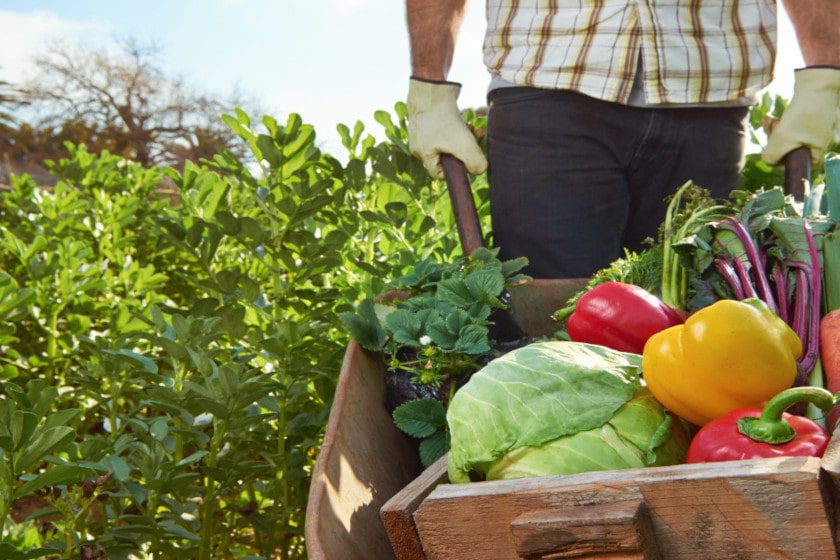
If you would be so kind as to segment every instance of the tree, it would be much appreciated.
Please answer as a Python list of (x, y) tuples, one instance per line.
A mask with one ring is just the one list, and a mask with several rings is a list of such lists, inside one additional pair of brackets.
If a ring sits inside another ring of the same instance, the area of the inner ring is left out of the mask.
[(0, 79), (0, 130), (8, 128), (14, 125), (14, 119), (11, 112), (14, 106), (21, 103), (16, 92), (9, 82)]
[[(121, 53), (117, 55), (102, 51), (69, 48), (63, 45), (54, 45), (35, 61), (39, 74), (21, 90), (37, 114), (37, 123), (30, 127), (38, 132), (35, 136), (50, 136), (54, 145), (56, 140), (83, 141), (90, 151), (107, 150), (138, 162), (143, 166), (168, 165), (180, 169), (187, 160), (195, 161), (214, 156), (219, 148), (227, 148), (240, 157), (246, 153), (241, 140), (221, 121), (221, 115), (243, 104), (239, 99), (224, 100), (194, 92), (184, 84), (181, 78), (167, 78), (156, 63), (157, 47), (139, 47), (133, 39), (121, 42)], [(29, 154), (39, 151), (36, 146), (30, 146)], [(47, 153), (39, 155), (52, 159), (56, 155)]]
[(15, 109), (26, 105), (18, 89), (5, 80), (0, 80), (0, 186), (9, 183), (9, 176), (12, 172), (11, 159), (12, 161), (14, 143), (11, 139), (18, 134), (20, 130), (17, 126), (17, 121), (14, 116)]

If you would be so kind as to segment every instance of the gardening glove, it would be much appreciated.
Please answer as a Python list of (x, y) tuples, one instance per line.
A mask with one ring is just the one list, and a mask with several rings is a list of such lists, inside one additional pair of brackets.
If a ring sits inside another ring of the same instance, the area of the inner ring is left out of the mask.
[(462, 161), (471, 174), (480, 174), (487, 169), (487, 160), (475, 137), (465, 123), (458, 109), (457, 100), (461, 87), (458, 83), (427, 81), (411, 77), (407, 101), (409, 145), (412, 153), (421, 160), (431, 177), (442, 180), (444, 176), (439, 156), (443, 153), (449, 153)]
[(821, 163), (829, 147), (840, 140), (840, 68), (830, 67), (811, 67), (796, 70), (794, 89), (791, 101), (783, 113), (781, 118), (769, 132), (768, 141), (761, 158), (770, 165), (777, 165), (790, 152), (804, 145), (810, 149), (813, 165)]

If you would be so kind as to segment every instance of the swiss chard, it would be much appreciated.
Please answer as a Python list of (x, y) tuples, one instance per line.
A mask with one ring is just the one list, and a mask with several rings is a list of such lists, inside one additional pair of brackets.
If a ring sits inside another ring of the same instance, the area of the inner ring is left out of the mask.
[(696, 310), (716, 299), (731, 299), (760, 298), (800, 335), (805, 349), (799, 360), (800, 377), (797, 382), (804, 385), (818, 358), (818, 321), (820, 317), (822, 276), (821, 259), (822, 238), (831, 228), (831, 222), (818, 212), (804, 218), (800, 207), (793, 205), (778, 187), (745, 196), (738, 213), (703, 223), (702, 229), (686, 239), (671, 239), (676, 251), (682, 251), (683, 263), (690, 263), (684, 270), (690, 277), (694, 297), (688, 303), (689, 310)]
[(710, 222), (721, 218), (727, 214), (726, 206), (718, 203), (709, 197), (708, 192), (689, 181), (680, 187), (670, 200), (661, 232), (662, 258), (661, 299), (665, 304), (677, 309), (686, 309), (688, 304), (689, 280), (688, 269), (701, 265), (702, 261), (687, 267), (683, 262), (681, 245), (695, 246), (702, 251), (708, 249), (708, 242), (703, 236), (705, 226)]

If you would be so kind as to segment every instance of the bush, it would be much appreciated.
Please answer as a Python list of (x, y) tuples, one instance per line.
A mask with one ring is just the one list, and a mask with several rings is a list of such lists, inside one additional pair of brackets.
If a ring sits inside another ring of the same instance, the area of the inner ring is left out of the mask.
[[(388, 140), (378, 144), (361, 126), (339, 127), (347, 153), (346, 164), (316, 148), (316, 132), (293, 114), (284, 125), (264, 116), (259, 133), (241, 110), (224, 119), (248, 145), (259, 165), (255, 168), (224, 152), (202, 165), (188, 164), (181, 174), (172, 169), (147, 169), (106, 152), (95, 154), (69, 144), (70, 158), (49, 164), (58, 181), (53, 190), (42, 189), (26, 176), (15, 177), (0, 202), (0, 372), (4, 380), (0, 393), (0, 557), (215, 558), (304, 558), (303, 523), (311, 471), (321, 440), (348, 336), (337, 314), (382, 291), (388, 279), (400, 276), (425, 257), (447, 261), (460, 251), (446, 189), (431, 180), (406, 148), (405, 105), (396, 104), (396, 115), (377, 113)], [(174, 205), (159, 190), (164, 179), (177, 186)], [(488, 216), (483, 178), (478, 192), (481, 216)]]

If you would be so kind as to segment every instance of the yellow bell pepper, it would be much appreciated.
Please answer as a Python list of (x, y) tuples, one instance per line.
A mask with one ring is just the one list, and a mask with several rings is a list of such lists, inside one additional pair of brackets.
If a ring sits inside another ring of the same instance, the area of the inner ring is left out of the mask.
[(761, 300), (752, 298), (741, 301), (721, 300), (692, 314), (683, 325), (674, 326), (653, 335), (643, 349), (642, 374), (650, 391), (663, 406), (688, 421), (700, 426), (735, 409), (743, 407), (759, 407), (778, 393), (792, 385), (797, 373), (797, 360), (802, 352), (802, 343), (796, 333)]

